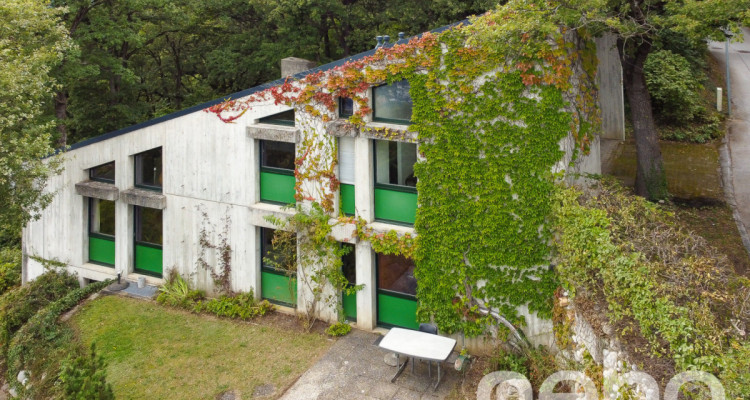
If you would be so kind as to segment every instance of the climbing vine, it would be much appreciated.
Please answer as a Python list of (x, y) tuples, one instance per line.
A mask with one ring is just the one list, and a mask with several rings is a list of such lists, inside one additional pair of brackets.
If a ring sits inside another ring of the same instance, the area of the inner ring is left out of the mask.
[[(415, 258), (420, 320), (435, 320), (444, 332), (462, 331), (468, 335), (481, 334), (490, 320), (477, 312), (478, 306), (493, 307), (513, 323), (524, 323), (517, 309), (522, 305), (544, 317), (551, 317), (553, 292), (558, 284), (549, 266), (549, 232), (550, 198), (554, 188), (553, 168), (566, 156), (559, 144), (571, 134), (577, 153), (587, 153), (599, 122), (593, 79), (596, 65), (595, 50), (586, 32), (568, 30), (553, 23), (547, 14), (557, 5), (550, 1), (531, 4), (516, 0), (473, 20), (467, 25), (458, 25), (437, 34), (425, 33), (402, 44), (381, 48), (373, 55), (275, 87), (240, 100), (229, 101), (207, 109), (227, 122), (235, 119), (258, 101), (293, 106), (310, 120), (301, 117), (303, 137), (297, 159), (298, 198), (320, 203), (323, 211), (333, 215), (333, 196), (339, 185), (335, 177), (336, 155), (335, 139), (325, 133), (325, 124), (336, 118), (336, 99), (341, 96), (352, 98), (356, 106), (347, 123), (361, 136), (384, 136), (393, 140), (410, 140), (416, 132), (421, 159), (415, 166), (419, 204), (414, 227), (418, 235), (400, 235), (395, 231), (379, 233), (362, 220), (356, 220), (358, 238), (370, 241), (375, 251)], [(374, 127), (365, 123), (371, 110), (367, 96), (369, 87), (408, 79), (413, 103), (412, 125), (404, 132)], [(308, 186), (314, 180), (327, 195), (313, 195)]]

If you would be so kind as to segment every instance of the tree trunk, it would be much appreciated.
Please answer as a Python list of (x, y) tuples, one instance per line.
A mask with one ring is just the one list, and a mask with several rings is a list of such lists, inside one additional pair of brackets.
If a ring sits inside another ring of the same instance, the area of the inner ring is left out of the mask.
[(55, 109), (55, 115), (58, 121), (57, 123), (57, 127), (59, 134), (57, 145), (60, 147), (65, 147), (67, 144), (67, 127), (65, 121), (67, 118), (67, 110), (68, 98), (67, 94), (63, 91), (56, 92), (55, 103), (54, 107)]
[(635, 193), (653, 201), (664, 199), (668, 196), (666, 179), (658, 137), (654, 121), (650, 97), (646, 84), (643, 69), (646, 59), (651, 49), (651, 45), (644, 42), (626, 49), (622, 43), (618, 43), (623, 71), (624, 88), (629, 104), (637, 155), (637, 170), (635, 184)]

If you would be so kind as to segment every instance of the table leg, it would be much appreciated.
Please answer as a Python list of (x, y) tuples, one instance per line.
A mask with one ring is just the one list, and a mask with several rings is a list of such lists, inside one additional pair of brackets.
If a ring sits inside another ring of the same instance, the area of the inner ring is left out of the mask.
[(434, 386), (434, 390), (436, 390), (440, 383), (441, 379), (441, 364), (440, 362), (436, 362), (437, 366), (437, 370), (438, 374), (437, 381)]
[[(395, 383), (395, 381), (404, 370), (407, 364), (408, 364), (409, 359), (407, 356), (403, 364), (398, 364), (398, 369), (396, 373), (391, 380), (391, 383)], [(399, 359), (400, 361), (400, 356), (397, 352), (396, 354), (397, 358), (397, 363)]]

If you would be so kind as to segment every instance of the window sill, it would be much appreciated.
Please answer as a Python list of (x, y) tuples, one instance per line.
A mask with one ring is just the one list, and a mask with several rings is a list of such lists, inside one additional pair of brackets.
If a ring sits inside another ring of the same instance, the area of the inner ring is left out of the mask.
[(248, 137), (253, 139), (275, 141), (279, 142), (296, 143), (299, 138), (299, 130), (293, 126), (288, 126), (265, 124), (261, 123), (247, 126), (246, 130)]
[(93, 181), (92, 180), (80, 182), (75, 184), (76, 193), (82, 196), (92, 198), (111, 201), (116, 201), (119, 197), (119, 190), (114, 184), (97, 181)]
[(166, 208), (166, 198), (162, 193), (144, 189), (135, 188), (131, 188), (120, 193), (120, 199), (127, 204), (143, 207), (162, 210)]
[(418, 132), (411, 130), (409, 125), (398, 124), (382, 122), (368, 122), (362, 130), (362, 137), (373, 139), (408, 142), (416, 143), (418, 138)]

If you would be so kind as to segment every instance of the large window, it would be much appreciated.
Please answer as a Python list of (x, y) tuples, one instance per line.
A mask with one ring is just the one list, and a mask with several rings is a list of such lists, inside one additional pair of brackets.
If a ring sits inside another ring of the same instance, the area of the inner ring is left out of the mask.
[(91, 180), (109, 183), (115, 183), (115, 162), (113, 161), (108, 163), (97, 166), (89, 169), (89, 176)]
[(344, 214), (349, 215), (355, 215), (355, 139), (350, 137), (343, 137), (339, 139), (339, 170), (340, 192), (340, 207)]
[[(342, 257), (342, 272), (348, 283), (348, 287), (356, 285), (356, 263), (355, 246), (349, 243), (342, 243), (342, 246), (349, 249), (349, 252)], [(357, 315), (356, 293), (346, 294), (345, 292), (342, 297), (342, 304), (345, 318), (356, 321)]]
[(261, 296), (273, 302), (291, 306), (296, 305), (297, 293), (296, 268), (296, 234), (292, 232), (279, 232), (279, 235), (275, 235), (276, 231), (268, 228), (261, 228), (261, 253), (262, 257), (261, 268)]
[(112, 201), (90, 198), (89, 201), (89, 261), (95, 263), (114, 267), (115, 261), (115, 203)]
[(162, 164), (162, 148), (160, 147), (135, 155), (135, 186), (152, 190), (162, 190), (162, 177), (163, 173)]
[(417, 305), (416, 298), (417, 281), (414, 276), (415, 265), (411, 259), (401, 256), (381, 254), (376, 254), (377, 266), (378, 324), (386, 326), (398, 326), (417, 329), (416, 314)]
[(163, 224), (163, 214), (162, 210), (136, 206), (134, 207), (135, 221), (135, 271), (137, 272), (162, 277), (162, 262)]
[(262, 140), (260, 142), (260, 197), (261, 201), (283, 204), (290, 204), (295, 202), (295, 179), (294, 175), (295, 163), (295, 145), (292, 143)]
[(259, 121), (261, 123), (277, 125), (286, 126), (295, 126), (295, 114), (294, 110), (288, 110), (283, 112), (279, 113), (266, 117), (260, 118)]
[(413, 224), (415, 219), (417, 204), (417, 192), (416, 187), (417, 179), (414, 173), (414, 166), (417, 160), (417, 146), (413, 143), (398, 142), (379, 140), (374, 140), (375, 175), (375, 215), (376, 219), (398, 223)]
[(403, 124), (410, 124), (412, 113), (412, 102), (409, 91), (410, 87), (408, 81), (404, 80), (388, 85), (379, 86), (373, 88), (373, 120)]

